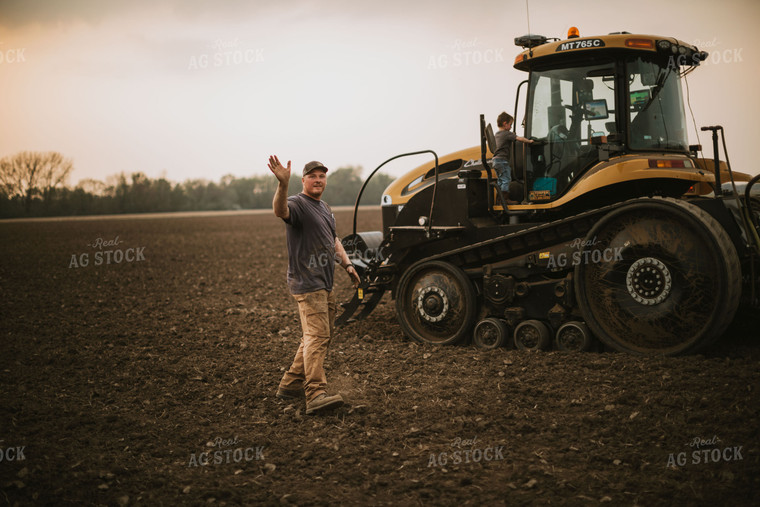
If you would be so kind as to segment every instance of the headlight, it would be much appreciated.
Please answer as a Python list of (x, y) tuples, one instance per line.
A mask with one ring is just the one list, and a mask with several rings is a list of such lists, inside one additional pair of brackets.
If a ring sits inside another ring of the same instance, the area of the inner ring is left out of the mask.
[(667, 40), (661, 40), (657, 42), (657, 45), (659, 49), (664, 51), (669, 50), (671, 46), (671, 42)]

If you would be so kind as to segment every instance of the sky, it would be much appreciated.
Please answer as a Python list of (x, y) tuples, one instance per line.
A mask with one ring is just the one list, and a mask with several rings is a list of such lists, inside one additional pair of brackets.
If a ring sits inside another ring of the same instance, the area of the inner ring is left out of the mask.
[[(688, 91), (696, 125), (724, 125), (732, 169), (758, 175), (760, 169), (751, 151), (757, 138), (755, 118), (760, 117), (760, 95), (756, 88), (760, 58), (752, 42), (760, 16), (760, 3), (753, 0), (702, 1), (480, 0), (463, 1), (259, 0), (0, 0), (0, 158), (25, 150), (56, 151), (73, 160), (74, 170), (68, 183), (137, 172), (178, 182), (197, 178), (215, 181), (228, 174), (238, 177), (268, 174), (267, 159), (271, 153), (292, 162), (295, 171), (312, 159), (331, 167), (362, 166), (365, 176), (386, 159), (404, 152), (431, 149), (441, 155), (479, 144), (478, 114), (494, 123), (499, 111), (513, 111), (517, 85), (528, 75), (511, 67), (519, 50), (513, 38), (531, 32), (564, 39), (570, 26), (578, 26), (582, 37), (620, 31), (676, 37), (711, 53), (708, 61), (689, 76)], [(384, 170), (397, 177), (426, 159), (395, 161)], [(691, 143), (701, 142), (711, 157), (710, 138), (690, 128)]]

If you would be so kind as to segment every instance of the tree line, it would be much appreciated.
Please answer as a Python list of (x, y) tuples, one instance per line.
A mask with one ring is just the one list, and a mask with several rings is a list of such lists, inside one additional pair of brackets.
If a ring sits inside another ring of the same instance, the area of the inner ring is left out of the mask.
[[(55, 152), (23, 152), (0, 159), (0, 218), (64, 216), (158, 212), (230, 210), (270, 208), (278, 181), (272, 174), (242, 178), (226, 175), (217, 182), (200, 179), (191, 179), (175, 184), (163, 178), (151, 179), (141, 172), (112, 176), (105, 182), (91, 179), (83, 180), (73, 187), (66, 183), (74, 166), (72, 161)], [(343, 167), (328, 172), (328, 184), (323, 197), (330, 205), (353, 205), (363, 182), (360, 167)], [(361, 204), (379, 204), (383, 191), (394, 178), (380, 172), (371, 179), (363, 194)], [(300, 171), (293, 169), (289, 186), (289, 196), (301, 191)]]

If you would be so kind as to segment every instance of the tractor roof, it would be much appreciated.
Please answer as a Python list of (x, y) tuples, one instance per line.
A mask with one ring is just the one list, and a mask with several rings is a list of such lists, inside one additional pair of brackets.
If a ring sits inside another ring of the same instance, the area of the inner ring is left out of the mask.
[(697, 65), (707, 57), (707, 53), (699, 51), (695, 46), (671, 37), (634, 34), (623, 32), (600, 36), (582, 37), (576, 37), (549, 42), (546, 37), (535, 35), (527, 35), (515, 39), (515, 44), (527, 48), (517, 56), (514, 62), (514, 67), (520, 70), (529, 71), (536, 64), (543, 64), (553, 65), (567, 60), (568, 56), (572, 55), (575, 62), (579, 58), (597, 56), (601, 54), (619, 53), (659, 53), (666, 57), (672, 57), (678, 59), (678, 65)]

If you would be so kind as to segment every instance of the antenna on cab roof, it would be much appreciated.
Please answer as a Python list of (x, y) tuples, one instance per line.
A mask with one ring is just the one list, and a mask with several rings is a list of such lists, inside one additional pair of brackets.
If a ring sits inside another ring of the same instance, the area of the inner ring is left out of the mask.
[(526, 0), (526, 8), (527, 24), (528, 32), (526, 33), (530, 34), (530, 28), (529, 9), (529, 0)]
[[(514, 41), (515, 45), (529, 50), (529, 53), (531, 57), (533, 56), (532, 52), (532, 48), (546, 43), (551, 39), (544, 36), (530, 33), (529, 6), (529, 0), (526, 0), (526, 10), (528, 30), (528, 34), (515, 38)], [(559, 39), (553, 38), (554, 41)]]

